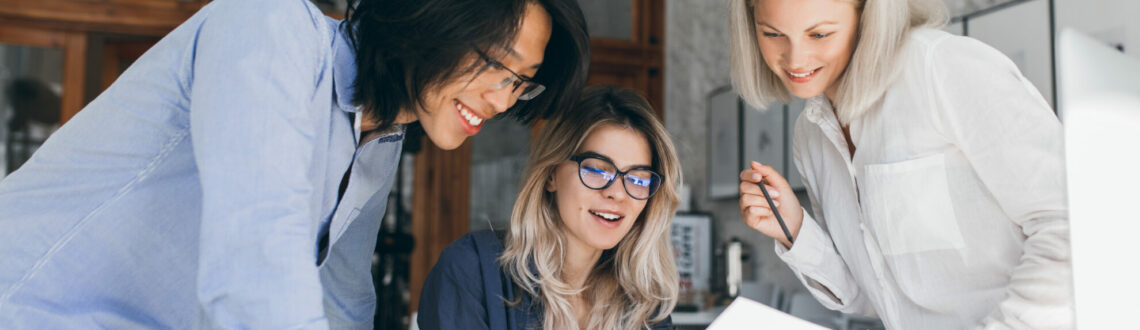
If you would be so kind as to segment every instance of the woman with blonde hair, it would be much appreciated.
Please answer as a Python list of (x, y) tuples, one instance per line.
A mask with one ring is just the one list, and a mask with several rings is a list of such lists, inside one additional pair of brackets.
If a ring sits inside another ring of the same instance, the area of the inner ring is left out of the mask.
[[(1006, 56), (981, 42), (934, 29), (946, 22), (946, 8), (937, 0), (731, 0), (732, 76), (735, 88), (750, 105), (760, 108), (777, 101), (790, 102), (789, 94), (806, 99), (806, 108), (794, 126), (794, 159), (812, 203), (812, 212), (804, 212), (788, 182), (770, 167), (755, 162), (740, 174), (740, 210), (745, 224), (776, 240), (775, 250), (823, 306), (848, 313), (878, 314), (889, 329), (1070, 328), (1073, 324), (1067, 212), (1061, 126), (1047, 103)], [(775, 201), (776, 213), (768, 206), (760, 186), (762, 180)], [(789, 232), (783, 230), (775, 215), (780, 214)]]
[(485, 231), (465, 235), (445, 249), (427, 279), (420, 298), (418, 322), (421, 329), (532, 329), (672, 329), (669, 316), (677, 300), (678, 282), (670, 239), (670, 226), (677, 204), (682, 172), (673, 145), (661, 123), (655, 118), (647, 101), (631, 91), (612, 87), (590, 87), (570, 111), (546, 124), (532, 146), (522, 187), (514, 205), (509, 229), (504, 233)]

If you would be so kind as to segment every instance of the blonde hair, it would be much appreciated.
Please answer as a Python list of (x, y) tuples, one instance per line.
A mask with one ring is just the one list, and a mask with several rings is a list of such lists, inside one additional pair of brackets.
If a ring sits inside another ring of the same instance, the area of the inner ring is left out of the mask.
[[(836, 0), (853, 2), (859, 12), (859, 21), (856, 46), (845, 72), (837, 81), (838, 85), (834, 103), (840, 122), (846, 124), (860, 117), (869, 110), (885, 92), (893, 81), (898, 71), (897, 58), (911, 30), (923, 27), (940, 27), (948, 21), (948, 12), (941, 0)], [(762, 110), (775, 101), (790, 103), (789, 92), (776, 74), (766, 64), (759, 49), (755, 26), (755, 4), (761, 0), (730, 0), (731, 66), (732, 83), (736, 90), (748, 104)]]
[[(505, 250), (498, 260), (510, 275), (512, 280), (544, 308), (543, 329), (579, 329), (569, 299), (579, 293), (591, 307), (586, 327), (592, 329), (623, 329), (646, 328), (667, 318), (676, 304), (678, 292), (678, 278), (671, 244), (670, 227), (674, 212), (679, 204), (678, 189), (682, 179), (680, 165), (675, 149), (662, 124), (653, 115), (650, 106), (644, 99), (631, 91), (614, 87), (591, 87), (584, 90), (582, 99), (563, 116), (548, 123), (532, 146), (522, 187), (513, 209), (510, 228), (505, 241)], [(592, 132), (607, 124), (639, 131), (646, 138), (652, 152), (652, 166), (664, 178), (660, 188), (649, 200), (630, 230), (614, 248), (604, 251), (586, 280), (583, 288), (574, 288), (564, 280), (561, 274), (568, 232), (562, 224), (553, 193), (543, 189), (557, 168), (574, 155)]]

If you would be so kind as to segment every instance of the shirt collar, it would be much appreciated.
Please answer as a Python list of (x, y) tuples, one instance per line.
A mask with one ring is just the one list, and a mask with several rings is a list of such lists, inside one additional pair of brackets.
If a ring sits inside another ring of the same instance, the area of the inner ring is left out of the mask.
[(818, 125), (822, 126), (824, 121), (825, 121), (834, 115), (834, 111), (832, 111), (830, 103), (825, 96), (821, 94), (806, 100), (804, 114), (808, 120)]
[(358, 112), (361, 108), (352, 103), (352, 99), (354, 95), (354, 90), (353, 85), (357, 72), (355, 57), (355, 50), (349, 41), (349, 37), (338, 20), (329, 20), (334, 29), (333, 44), (333, 61), (332, 61), (334, 89), (334, 100), (337, 106), (342, 110), (346, 112)]
[(399, 124), (392, 127), (382, 132), (380, 137), (378, 137), (376, 143), (385, 143), (402, 141), (406, 134), (406, 125)]

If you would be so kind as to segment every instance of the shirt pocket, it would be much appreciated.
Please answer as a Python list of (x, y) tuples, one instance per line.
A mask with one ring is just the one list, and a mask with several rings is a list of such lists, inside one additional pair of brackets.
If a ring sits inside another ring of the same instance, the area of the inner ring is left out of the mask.
[(944, 157), (941, 153), (929, 156), (893, 163), (866, 165), (863, 185), (864, 207), (883, 255), (890, 256), (941, 250), (958, 250), (965, 247), (950, 195)]
[(931, 310), (950, 312), (959, 307), (954, 297), (962, 293), (957, 291), (962, 262), (962, 251), (965, 246), (949, 191), (945, 160), (942, 153), (895, 163), (869, 165), (865, 167), (865, 182), (861, 182), (867, 220), (888, 269), (902, 293), (917, 304)]

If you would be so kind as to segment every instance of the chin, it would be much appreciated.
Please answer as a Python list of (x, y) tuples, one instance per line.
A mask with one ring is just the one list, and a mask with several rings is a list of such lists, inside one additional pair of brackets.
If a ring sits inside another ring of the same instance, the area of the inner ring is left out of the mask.
[(460, 139), (457, 141), (449, 141), (441, 143), (434, 140), (432, 142), (438, 147), (443, 150), (448, 150), (446, 151), (454, 150), (461, 146), (465, 139)]
[(439, 148), (443, 150), (453, 150), (457, 148), (462, 145), (466, 138), (465, 136), (445, 136), (448, 134), (433, 134), (425, 130), (425, 134), (432, 143)]
[(620, 238), (611, 242), (596, 242), (596, 244), (593, 244), (594, 248), (601, 250), (607, 250), (615, 248), (620, 242)]
[(821, 95), (824, 91), (818, 91), (812, 90), (808, 91), (802, 90), (791, 90), (791, 94), (798, 98), (803, 99), (809, 99), (816, 96)]

